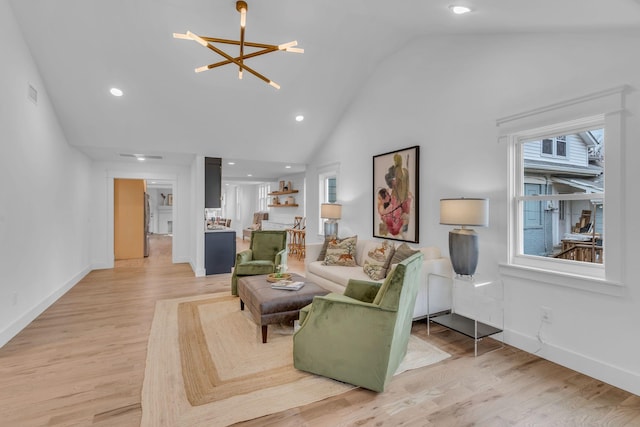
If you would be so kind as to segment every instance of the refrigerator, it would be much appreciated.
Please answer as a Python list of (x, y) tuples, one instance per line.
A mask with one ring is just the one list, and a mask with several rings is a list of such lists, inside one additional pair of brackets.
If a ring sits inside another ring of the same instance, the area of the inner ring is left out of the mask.
[(149, 241), (150, 229), (149, 231), (150, 223), (150, 198), (149, 194), (145, 192), (144, 195), (144, 228), (143, 226), (144, 234), (144, 257), (149, 257)]

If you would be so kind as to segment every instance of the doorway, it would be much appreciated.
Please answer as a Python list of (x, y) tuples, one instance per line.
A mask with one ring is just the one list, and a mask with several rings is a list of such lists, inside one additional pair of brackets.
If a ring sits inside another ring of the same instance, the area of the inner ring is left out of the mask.
[[(180, 230), (173, 201), (178, 200), (176, 188), (177, 176), (170, 174), (164, 174), (129, 172), (110, 172), (107, 177), (107, 223), (106, 246), (107, 254), (112, 254), (111, 263), (106, 268), (124, 267), (131, 266), (142, 267), (151, 265), (174, 264), (176, 238), (180, 238)], [(143, 180), (147, 186), (146, 190), (150, 192), (149, 200), (149, 212), (148, 257), (136, 258), (128, 260), (116, 260), (115, 253), (116, 224), (115, 219), (115, 184), (117, 180)], [(167, 222), (171, 221), (171, 231), (154, 229), (153, 222), (158, 220), (158, 205), (165, 206), (171, 217)], [(167, 199), (168, 194), (172, 197)], [(165, 195), (164, 199), (161, 193)]]

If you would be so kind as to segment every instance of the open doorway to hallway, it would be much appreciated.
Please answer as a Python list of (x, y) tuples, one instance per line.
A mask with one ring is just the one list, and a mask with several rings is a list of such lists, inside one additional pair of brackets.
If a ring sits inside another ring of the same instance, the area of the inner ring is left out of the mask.
[[(173, 264), (173, 223), (174, 215), (173, 196), (174, 180), (152, 179), (138, 178), (114, 178), (114, 220), (113, 224), (114, 240), (114, 268), (168, 265)], [(120, 189), (123, 184), (139, 184), (140, 188), (136, 187), (133, 196), (123, 202)], [(128, 242), (127, 238), (136, 245), (140, 245), (139, 239), (144, 242), (144, 250), (122, 256), (123, 246), (127, 249), (131, 246)]]

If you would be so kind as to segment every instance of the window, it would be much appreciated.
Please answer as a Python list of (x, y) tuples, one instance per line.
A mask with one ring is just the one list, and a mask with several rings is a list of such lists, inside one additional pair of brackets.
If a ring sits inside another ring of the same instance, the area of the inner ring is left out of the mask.
[(566, 136), (559, 136), (552, 138), (546, 138), (542, 139), (541, 144), (541, 149), (542, 155), (546, 156), (557, 157), (566, 157)]
[(318, 225), (318, 233), (323, 235), (324, 221), (320, 216), (320, 207), (322, 203), (337, 203), (337, 199), (339, 164), (332, 164), (319, 169), (319, 181), (318, 216), (319, 220)]
[(271, 191), (271, 185), (267, 183), (268, 184), (260, 184), (258, 187), (258, 211), (267, 211), (269, 202), (269, 195), (268, 195)]
[[(621, 191), (622, 186), (623, 118), (625, 113), (623, 93), (628, 89), (622, 86), (496, 120), (500, 130), (500, 140), (507, 143), (509, 153), (508, 216), (508, 260), (500, 266), (503, 274), (614, 295), (621, 295), (622, 251), (622, 215), (624, 202)], [(559, 117), (578, 117), (574, 119), (557, 120)]]
[(336, 196), (336, 182), (337, 180), (335, 176), (331, 176), (331, 177), (326, 178), (325, 183), (326, 193), (325, 198), (326, 202), (331, 203), (335, 203), (337, 199)]

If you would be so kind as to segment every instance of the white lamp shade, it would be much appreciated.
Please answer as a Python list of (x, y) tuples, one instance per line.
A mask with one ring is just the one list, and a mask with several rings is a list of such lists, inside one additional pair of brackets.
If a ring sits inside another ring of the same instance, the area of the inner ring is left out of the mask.
[(321, 218), (328, 219), (341, 219), (341, 205), (337, 204), (323, 203), (321, 206)]
[(489, 200), (476, 198), (458, 198), (454, 199), (440, 199), (440, 224), (447, 225), (474, 226), (488, 226), (489, 214)]

